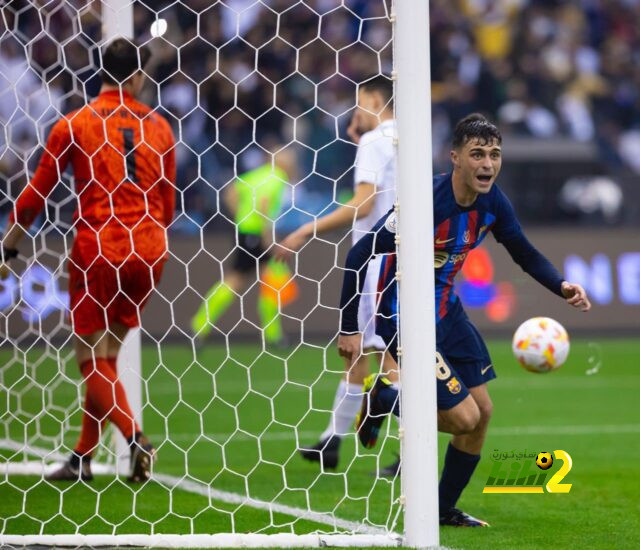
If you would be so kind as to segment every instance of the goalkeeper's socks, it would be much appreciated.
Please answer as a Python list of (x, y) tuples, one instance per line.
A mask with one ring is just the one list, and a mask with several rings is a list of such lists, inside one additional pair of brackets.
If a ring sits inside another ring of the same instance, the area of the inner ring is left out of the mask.
[(333, 405), (332, 414), (328, 425), (326, 429), (322, 434), (320, 439), (323, 441), (335, 436), (341, 437), (352, 431), (353, 424), (361, 406), (363, 396), (361, 384), (348, 383), (344, 380), (341, 380), (336, 391)]
[(224, 313), (232, 303), (236, 295), (232, 289), (221, 281), (211, 288), (202, 304), (192, 319), (191, 323), (193, 333), (201, 337), (206, 337), (211, 331), (215, 323)]
[(80, 367), (87, 386), (87, 395), (93, 404), (100, 418), (107, 417), (120, 431), (125, 438), (130, 439), (139, 428), (130, 409), (124, 388), (114, 370), (106, 358), (96, 358), (94, 363), (93, 359), (85, 361)]
[(450, 509), (454, 508), (462, 492), (467, 485), (480, 459), (480, 455), (470, 454), (455, 448), (450, 442), (445, 457), (444, 465), (439, 485), (439, 507), (441, 514)]
[(106, 423), (107, 419), (106, 415), (97, 408), (89, 396), (88, 390), (85, 397), (80, 436), (74, 450), (81, 455), (87, 455), (93, 452), (99, 443), (100, 435)]

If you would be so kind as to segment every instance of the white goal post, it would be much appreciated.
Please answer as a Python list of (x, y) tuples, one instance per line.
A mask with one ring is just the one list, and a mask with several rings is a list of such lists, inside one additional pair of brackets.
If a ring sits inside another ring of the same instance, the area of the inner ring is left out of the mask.
[[(372, 455), (358, 449), (357, 437), (351, 461), (344, 470), (300, 475), (308, 485), (289, 487), (288, 466), (296, 457), (287, 457), (282, 465), (270, 459), (268, 446), (295, 438), (296, 453), (313, 436), (304, 427), (309, 415), (305, 414), (295, 420), (281, 419), (276, 407), (283, 406), (282, 400), (278, 401), (280, 392), (254, 383), (251, 372), (261, 356), (276, 362), (282, 359), (284, 375), (280, 385), (306, 392), (311, 413), (328, 413), (327, 408), (316, 405), (318, 380), (301, 383), (287, 371), (297, 349), (282, 358), (269, 352), (262, 341), (263, 354), (257, 359), (237, 359), (230, 351), (230, 332), (221, 334), (226, 346), (226, 356), (219, 367), (211, 372), (212, 388), (191, 387), (192, 391), (211, 389), (211, 401), (222, 394), (221, 382), (215, 378), (227, 363), (237, 363), (242, 375), (248, 380), (246, 394), (269, 402), (263, 414), (271, 417), (271, 422), (252, 432), (238, 419), (245, 397), (236, 402), (220, 399), (235, 418), (232, 431), (226, 433), (206, 425), (203, 420), (208, 403), (193, 414), (200, 422), (193, 440), (185, 435), (184, 448), (180, 447), (180, 433), (169, 429), (171, 410), (164, 419), (166, 440), (159, 442), (159, 456), (167, 449), (184, 454), (184, 468), (176, 472), (154, 471), (152, 480), (168, 490), (170, 509), (173, 505), (174, 491), (184, 491), (208, 500), (209, 507), (231, 518), (229, 532), (176, 534), (158, 531), (152, 526), (152, 534), (93, 534), (83, 532), (83, 524), (75, 524), (75, 532), (67, 534), (47, 534), (44, 529), (45, 520), (33, 533), (8, 532), (0, 517), (0, 545), (91, 546), (135, 546), (177, 548), (236, 547), (390, 547), (439, 548), (437, 451), (436, 381), (433, 368), (428, 368), (424, 358), (435, 357), (435, 315), (433, 250), (425, 246), (425, 237), (433, 234), (433, 222), (429, 24), (429, 4), (424, 0), (380, 0), (387, 10), (383, 17), (376, 12), (372, 20), (385, 19), (392, 28), (394, 99), (397, 124), (398, 257), (399, 304), (401, 321), (398, 353), (401, 365), (401, 419), (399, 432), (395, 432), (396, 424), (386, 421), (386, 440), (401, 446), (401, 480), (383, 480), (377, 476), (371, 479), (371, 487), (354, 495), (349, 490), (349, 479), (359, 460), (368, 460), (379, 469), (382, 450)], [(68, 448), (64, 435), (48, 434), (44, 437), (13, 440), (15, 418), (10, 413), (0, 440), (0, 450), (24, 455), (23, 461), (0, 462), (0, 480), (9, 485), (13, 475), (40, 476), (44, 485), (44, 473), (51, 470), (53, 461), (65, 461)], [(129, 332), (118, 358), (119, 377), (125, 387), (132, 412), (142, 428), (143, 411), (162, 417), (164, 409), (152, 402), (155, 388), (143, 372), (142, 336), (144, 327)], [(135, 38), (134, 0), (101, 0), (102, 46), (115, 37)], [(238, 489), (220, 490), (214, 483), (219, 477), (218, 473), (212, 474), (208, 482), (190, 472), (190, 451), (200, 445), (213, 455), (219, 454), (227, 474), (241, 479)], [(40, 327), (34, 330), (47, 349), (42, 360), (57, 361), (65, 382), (77, 388), (75, 406), (81, 406), (81, 384), (79, 374), (69, 376), (71, 363), (69, 342), (52, 344)], [(229, 37), (254, 46), (241, 28), (253, 8), (258, 5), (264, 18), (276, 13), (269, 0), (228, 0), (229, 7), (225, 2), (211, 2), (212, 6), (222, 7), (238, 19), (236, 35)], [(124, 477), (129, 469), (129, 446), (119, 432), (116, 436), (115, 462), (96, 464), (95, 474)], [(282, 477), (284, 487), (266, 496), (253, 496), (251, 482), (253, 473), (263, 466), (274, 469), (274, 478)], [(248, 441), (258, 449), (255, 466), (244, 471), (227, 465), (235, 441)], [(269, 523), (250, 532), (243, 532), (236, 527), (237, 517), (248, 508), (266, 513)], [(333, 376), (334, 382), (339, 368), (328, 363), (335, 361), (334, 338), (328, 345), (311, 343), (308, 347), (323, 358), (322, 377)], [(187, 386), (182, 387), (184, 373), (171, 373), (158, 395), (178, 394), (176, 407), (185, 403)], [(335, 119), (336, 135), (339, 116), (324, 111), (318, 91), (319, 84), (306, 77), (297, 56), (306, 45), (294, 46), (283, 42), (296, 50), (295, 73), (314, 85), (314, 106)], [(223, 275), (232, 253), (217, 258), (217, 250), (208, 250), (201, 227), (199, 235), (192, 238), (199, 248), (194, 254), (214, 256)], [(323, 483), (331, 484), (344, 492), (331, 497), (332, 502), (317, 510), (312, 497)], [(369, 503), (380, 494), (390, 499), (387, 515), (381, 520), (371, 520)], [(317, 303), (336, 314), (337, 305), (325, 306), (320, 290), (322, 278), (317, 281), (300, 271), (296, 271), (297, 278), (310, 283), (311, 292), (317, 292)], [(214, 71), (233, 84), (237, 108), (239, 87), (255, 75), (228, 75), (217, 65)], [(350, 45), (345, 38), (343, 46), (334, 46), (338, 75), (340, 58), (351, 46), (359, 44), (364, 24), (360, 19), (356, 38)], [(23, 360), (26, 373), (29, 348), (22, 350), (20, 342), (11, 342), (14, 349), (12, 364)], [(291, 0), (291, 8), (304, 7), (314, 14), (316, 5), (328, 5), (314, 0)], [(335, 0), (335, 6), (319, 16), (319, 20), (342, 8), (349, 17), (359, 19), (341, 0)], [(196, 344), (190, 343), (195, 359), (185, 367), (186, 372), (200, 368), (209, 376), (209, 371), (199, 363)], [(347, 503), (362, 511), (362, 517), (343, 517), (339, 514)], [(175, 138), (184, 146), (187, 121), (185, 114), (178, 122), (179, 131)], [(317, 528), (303, 533), (295, 532), (295, 521), (309, 522)], [(166, 298), (171, 317), (170, 324), (175, 327), (174, 306), (180, 296)], [(303, 150), (313, 155), (313, 171), (320, 151), (304, 143)], [(21, 395), (13, 395), (11, 388), (6, 388), (6, 403), (20, 402)], [(239, 176), (238, 161), (241, 153), (232, 152), (234, 177)], [(304, 121), (293, 120), (293, 144), (299, 145), (296, 133)], [(14, 493), (23, 491), (22, 513), (27, 515), (27, 489), (17, 489)], [(187, 191), (179, 190), (178, 209), (184, 208)], [(153, 12), (155, 1), (140, 0), (139, 5)], [(278, 30), (285, 19), (288, 8), (276, 16)], [(198, 175), (202, 177), (201, 162), (205, 153), (197, 153)], [(235, 292), (235, 298), (240, 297), (242, 316), (246, 306), (242, 292)], [(189, 289), (191, 275), (185, 266), (185, 291)], [(70, 412), (60, 426), (62, 431), (70, 426)], [(296, 208), (296, 185), (292, 185), (292, 209)], [(45, 235), (34, 241), (34, 250), (47, 240)], [(161, 12), (166, 13), (175, 3), (163, 2)], [(42, 393), (48, 397), (56, 391), (57, 383)], [(222, 205), (222, 190), (215, 189), (216, 201)], [(310, 314), (293, 319), (303, 326)], [(145, 498), (144, 489), (133, 498), (139, 503)], [(339, 243), (329, 242), (336, 259)], [(199, 87), (195, 96), (198, 106), (203, 99)], [(384, 72), (378, 54), (379, 65), (369, 72)], [(78, 3), (71, 0), (61, 0), (61, 5), (69, 1), (75, 11)], [(165, 341), (163, 335), (157, 339), (158, 350)], [(9, 312), (0, 320), (8, 326)], [(153, 376), (164, 366), (162, 358)], [(9, 339), (0, 326), (5, 345)], [(303, 327), (299, 345), (305, 343)], [(280, 517), (294, 517), (293, 521), (283, 521)], [(255, 141), (257, 130), (254, 120), (253, 137)], [(301, 256), (296, 259), (296, 266), (304, 261)], [(339, 272), (338, 259), (332, 269)], [(188, 266), (189, 258), (178, 260)], [(256, 323), (250, 320), (251, 329), (255, 329)], [(331, 300), (338, 299), (335, 289)], [(198, 14), (198, 26), (204, 17)], [(333, 180), (335, 196), (338, 184)], [(257, 56), (254, 71), (258, 72)], [(353, 110), (354, 101), (347, 108)], [(73, 421), (79, 423), (77, 413)], [(173, 442), (170, 434), (177, 434)], [(66, 253), (57, 251), (61, 258)]]
[(433, 250), (425, 245), (433, 231), (433, 218), (430, 65), (429, 24), (429, 3), (421, 0), (406, 1), (398, 0), (395, 4), (396, 13), (394, 63), (397, 78), (396, 91), (396, 114), (398, 129), (398, 242), (400, 334), (401, 391), (402, 427), (402, 477), (405, 502), (405, 536), (407, 546), (421, 548), (439, 546), (437, 455), (436, 379), (424, 358), (435, 358), (435, 318), (434, 263)]

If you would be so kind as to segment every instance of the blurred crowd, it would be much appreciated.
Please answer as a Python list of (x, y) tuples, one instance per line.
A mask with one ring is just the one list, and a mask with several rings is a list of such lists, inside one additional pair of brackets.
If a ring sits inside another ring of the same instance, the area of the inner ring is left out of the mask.
[(640, 0), (470, 0), (458, 2), (436, 0), (432, 5), (432, 55), (436, 102), (439, 116), (449, 121), (472, 109), (491, 113), (505, 133), (521, 134), (546, 139), (563, 136), (582, 142), (597, 141), (603, 160), (614, 170), (628, 168), (640, 173)]
[[(135, 35), (152, 47), (153, 58), (146, 70), (149, 80), (142, 99), (157, 106), (168, 116), (181, 143), (178, 153), (179, 181), (188, 215), (177, 220), (177, 227), (187, 232), (218, 223), (219, 191), (238, 173), (264, 162), (265, 151), (277, 143), (292, 143), (300, 163), (294, 175), (296, 209), (283, 222), (291, 227), (349, 193), (354, 151), (345, 131), (354, 107), (357, 83), (373, 74), (391, 72), (392, 36), (388, 0), (227, 0), (223, 3), (204, 0), (136, 2), (134, 12)], [(504, 134), (595, 144), (604, 170), (608, 174), (640, 173), (640, 0), (431, 0), (434, 159), (436, 169), (447, 169), (450, 132), (457, 119), (472, 111), (482, 111), (497, 121)], [(4, 126), (0, 170), (13, 199), (37, 157), (38, 141), (58, 114), (75, 108), (99, 90), (96, 47), (101, 37), (100, 2), (60, 1), (10, 0), (1, 7), (5, 27), (0, 39), (0, 121)], [(151, 25), (159, 17), (167, 20), (167, 32), (161, 37), (151, 36)], [(0, 196), (2, 212), (6, 212), (10, 200)]]

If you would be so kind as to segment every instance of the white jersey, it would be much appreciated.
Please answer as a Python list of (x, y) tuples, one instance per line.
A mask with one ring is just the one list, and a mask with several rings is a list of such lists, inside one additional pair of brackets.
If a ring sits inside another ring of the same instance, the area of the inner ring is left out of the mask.
[(360, 183), (369, 183), (375, 185), (374, 206), (368, 215), (355, 221), (352, 236), (352, 240), (354, 244), (367, 233), (371, 230), (374, 224), (392, 208), (396, 197), (396, 162), (395, 149), (393, 142), (396, 132), (395, 120), (386, 120), (380, 124), (373, 130), (362, 135), (356, 153), (354, 181), (356, 186)]

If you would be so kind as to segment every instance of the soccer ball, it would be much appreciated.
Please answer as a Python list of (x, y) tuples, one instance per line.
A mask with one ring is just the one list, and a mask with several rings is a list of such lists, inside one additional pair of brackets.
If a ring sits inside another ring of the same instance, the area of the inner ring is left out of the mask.
[(545, 470), (549, 469), (553, 463), (553, 458), (550, 452), (540, 452), (536, 458), (536, 464), (540, 469)]
[(562, 325), (553, 319), (545, 317), (535, 317), (526, 321), (519, 326), (514, 335), (512, 343), (513, 352), (517, 360), (526, 370), (537, 373), (549, 372), (558, 368), (566, 361), (570, 347), (568, 334)]

